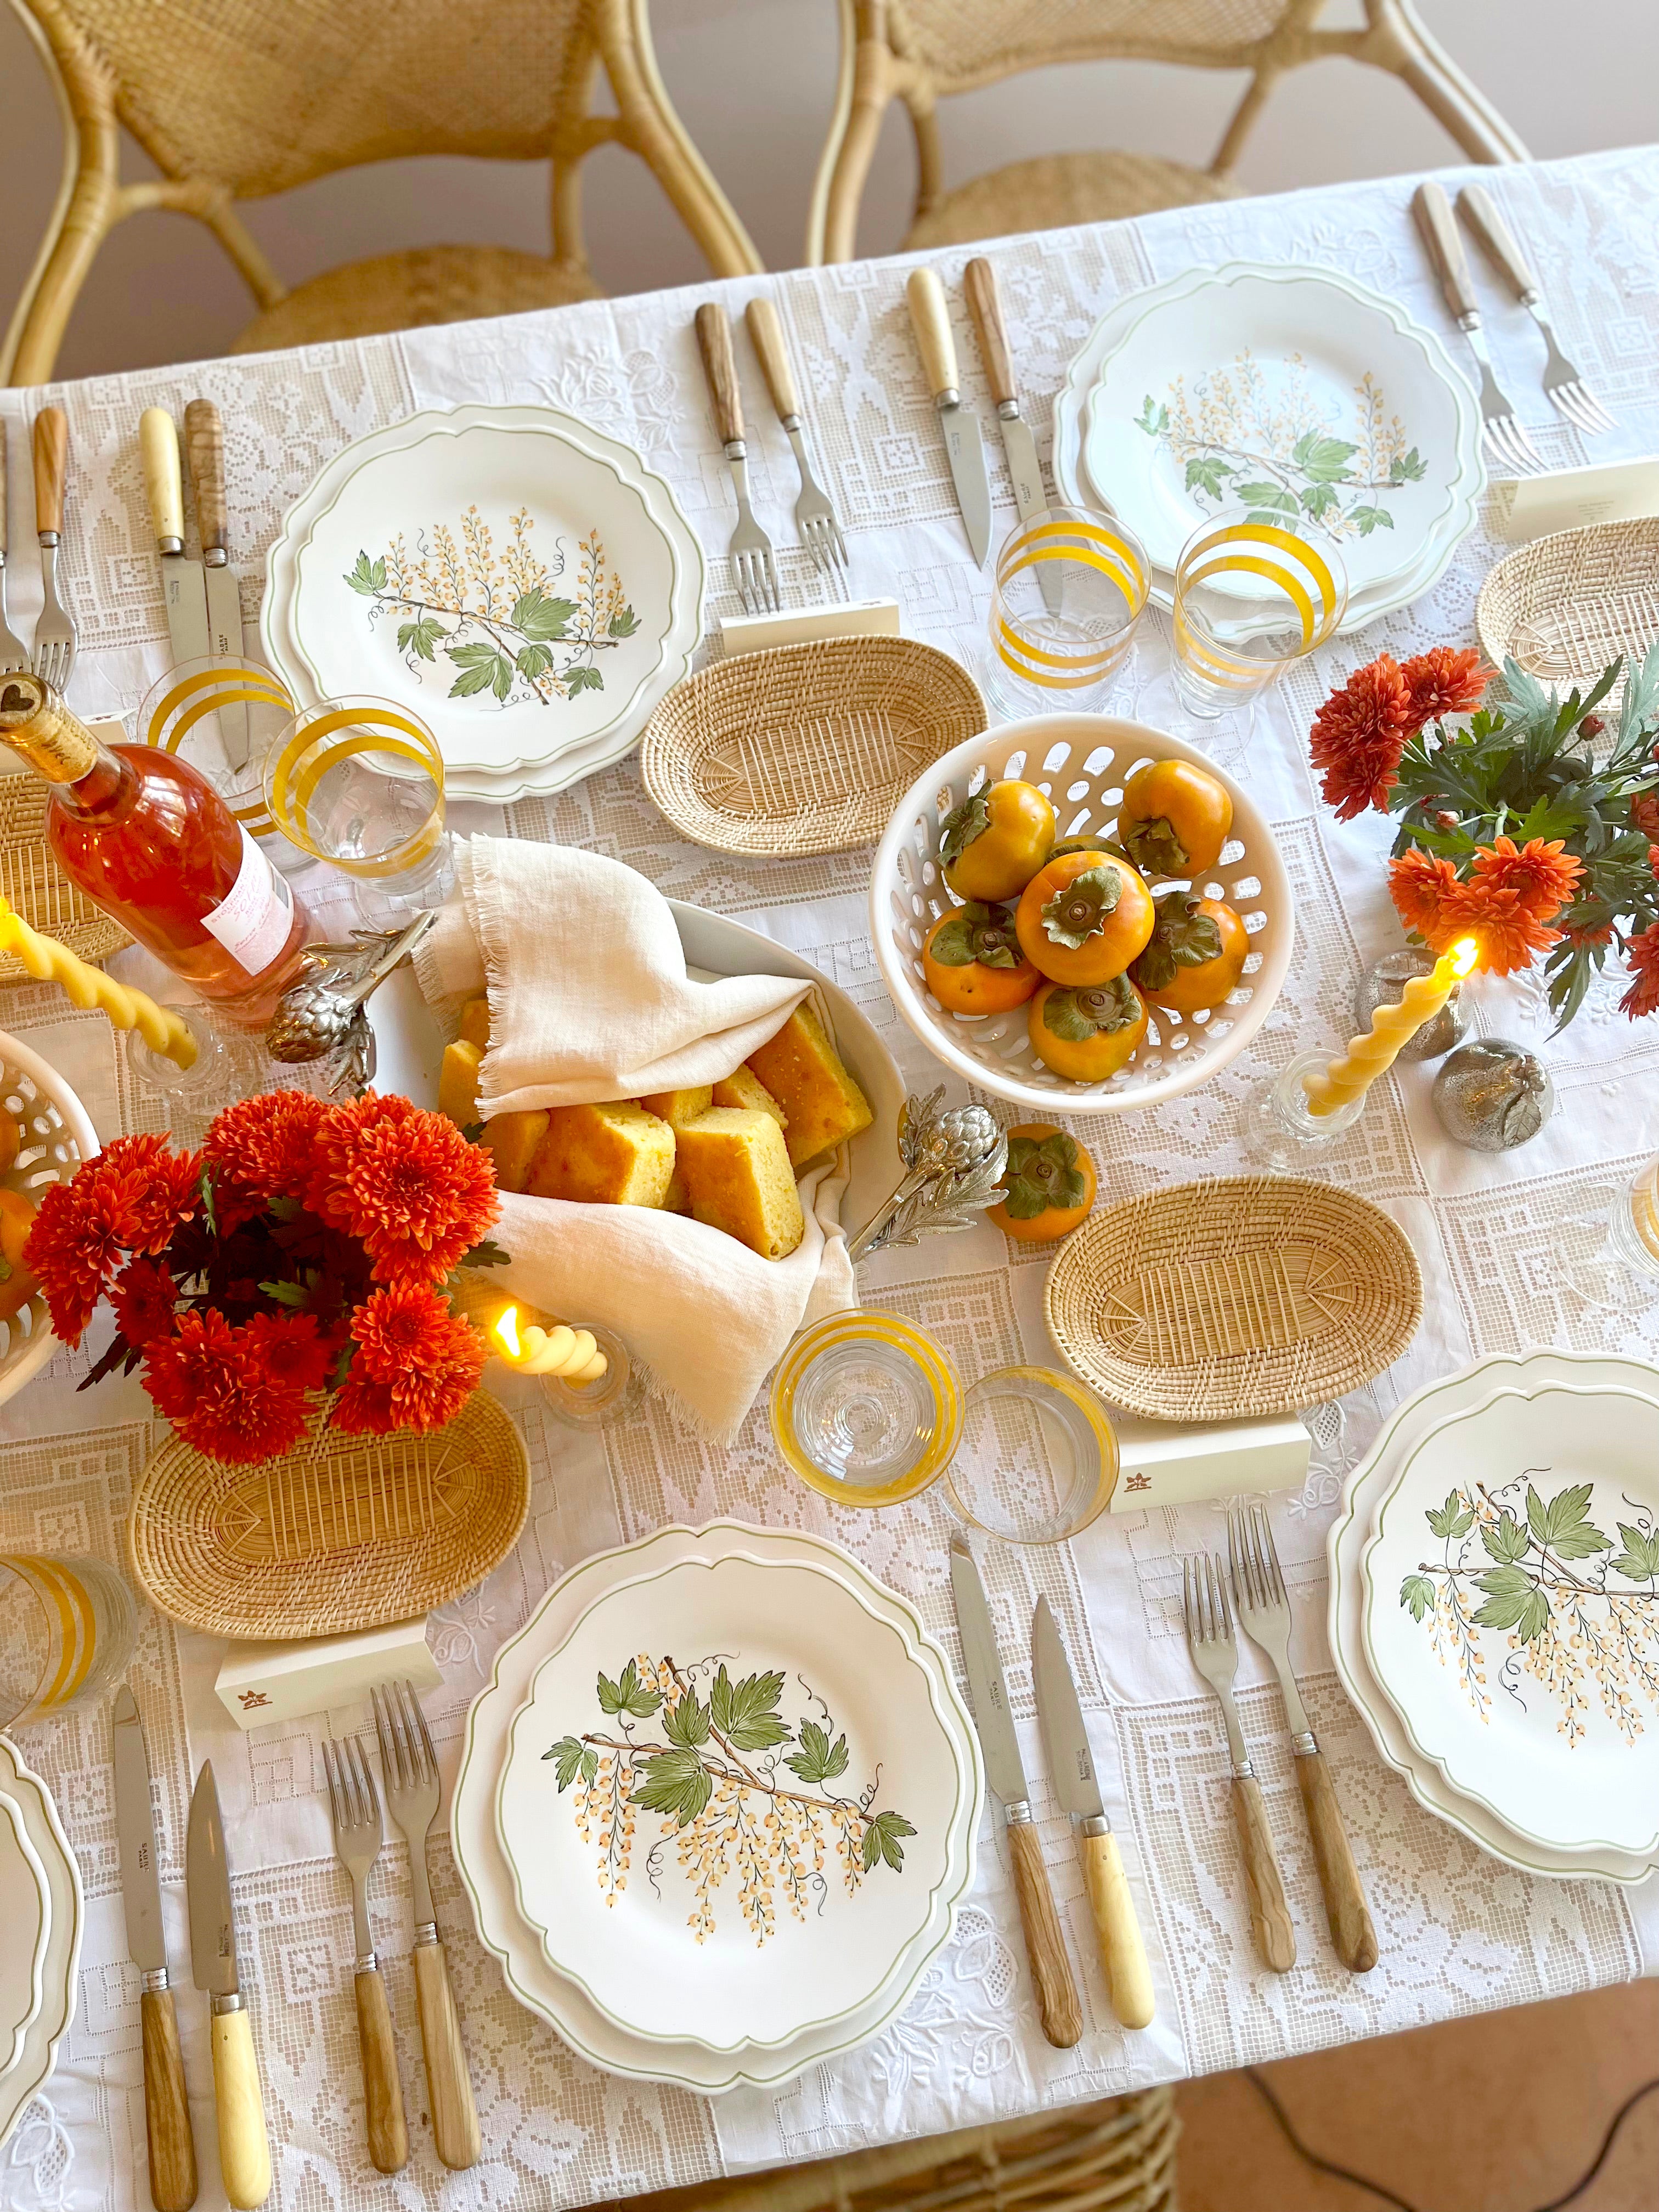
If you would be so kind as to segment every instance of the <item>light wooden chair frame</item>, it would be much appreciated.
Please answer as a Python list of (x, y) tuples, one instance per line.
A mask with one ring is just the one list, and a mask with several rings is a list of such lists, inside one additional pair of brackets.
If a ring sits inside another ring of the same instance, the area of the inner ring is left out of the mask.
[[(53, 89), (64, 128), (64, 157), (58, 191), (42, 241), (0, 346), (0, 385), (34, 385), (50, 379), (66, 325), (94, 258), (114, 226), (133, 214), (154, 209), (186, 213), (206, 223), (242, 275), (261, 311), (276, 306), (289, 291), (237, 213), (229, 187), (212, 177), (183, 173), (125, 185), (119, 180), (118, 87), (56, 0), (9, 0), (40, 56)], [(558, 120), (546, 152), (550, 164), (551, 262), (586, 274), (588, 264), (581, 223), (581, 162), (597, 146), (617, 143), (644, 160), (719, 276), (758, 274), (764, 267), (745, 228), (674, 112), (656, 64), (646, 0), (589, 0), (570, 78), (584, 94), (575, 112)], [(618, 109), (615, 115), (588, 112), (586, 96), (603, 67)]]
[[(1261, 40), (1199, 46), (1177, 38), (1074, 37), (1065, 52), (1033, 51), (1029, 58), (1001, 64), (975, 84), (1064, 59), (1137, 58), (1251, 71), (1251, 80), (1229, 123), (1206, 173), (1219, 179), (1229, 178), (1276, 81), (1290, 71), (1321, 58), (1340, 56), (1382, 69), (1404, 81), (1472, 159), (1492, 165), (1529, 159), (1522, 142), (1422, 25), (1412, 0), (1364, 0), (1365, 24), (1350, 31), (1312, 27), (1324, 0), (1289, 0), (1277, 25)], [(816, 177), (808, 222), (805, 262), (813, 266), (853, 259), (861, 198), (886, 109), (896, 98), (905, 106), (913, 128), (919, 169), (913, 222), (926, 216), (943, 196), (943, 166), (936, 111), (939, 88), (925, 63), (896, 51), (889, 35), (887, 0), (837, 0), (841, 21), (840, 68), (831, 125)]]

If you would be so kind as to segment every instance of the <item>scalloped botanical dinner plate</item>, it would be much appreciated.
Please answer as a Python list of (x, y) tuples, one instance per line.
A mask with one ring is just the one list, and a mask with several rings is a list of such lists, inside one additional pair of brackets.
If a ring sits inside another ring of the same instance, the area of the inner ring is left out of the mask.
[[(685, 672), (701, 630), (702, 553), (667, 485), (627, 447), (550, 408), (468, 408), (419, 415), (354, 444), (330, 462), (290, 512), (271, 555), (262, 629), (267, 653), (303, 702), (368, 691), (416, 712), (438, 736), (453, 795), (507, 801), (531, 786), (551, 789), (628, 751), (658, 700)], [(547, 775), (561, 761), (574, 772), (550, 785)]]
[(1654, 1396), (1596, 1381), (1524, 1376), (1497, 1384), (1480, 1402), (1447, 1412), (1403, 1456), (1376, 1504), (1373, 1532), (1362, 1553), (1364, 1650), (1373, 1676), (1398, 1713), (1414, 1747), (1460, 1796), (1483, 1805), (1519, 1838), (1558, 1851), (1607, 1850), (1650, 1859), (1659, 1852), (1659, 1406)]
[(691, 2040), (723, 2054), (749, 2045), (769, 2049), (858, 2011), (933, 1921), (935, 1899), (952, 1875), (949, 1837), (972, 1780), (938, 1711), (934, 1686), (899, 1629), (817, 1565), (730, 1555), (679, 1560), (600, 1597), (540, 1666), (511, 1729), (497, 1806), (498, 1834), (515, 1875), (520, 1906), (557, 1972), (579, 1984), (618, 2028), (653, 2040)]
[(0, 2077), (3, 2076), (22, 2051), (27, 2027), (41, 2004), (43, 1972), (49, 1927), (49, 1899), (44, 1869), (25, 1825), (21, 1807), (0, 1789), (0, 1925), (5, 1929), (5, 1941), (0, 1944)]
[[(702, 2094), (787, 2082), (815, 2062), (854, 2046), (878, 2033), (908, 2002), (928, 1961), (949, 1936), (957, 1902), (971, 1883), (981, 1781), (977, 1742), (941, 1651), (926, 1633), (913, 1609), (834, 1545), (796, 1532), (764, 1530), (723, 1521), (699, 1529), (670, 1526), (642, 1541), (586, 1559), (555, 1585), (522, 1629), (498, 1651), (490, 1682), (471, 1706), (453, 1804), (452, 1840), (482, 1940), (500, 1961), (513, 1993), (594, 2064), (636, 2078), (672, 2082)], [(730, 1553), (781, 1562), (810, 1564), (846, 1583), (876, 1615), (899, 1629), (933, 1682), (939, 1711), (971, 1782), (948, 1837), (951, 1875), (938, 1894), (926, 1932), (908, 1950), (878, 1995), (852, 2014), (770, 2049), (750, 2045), (721, 2055), (696, 2042), (641, 2039), (616, 2027), (577, 1984), (550, 1966), (544, 1945), (519, 1910), (514, 1880), (497, 1831), (496, 1802), (512, 1721), (526, 1699), (540, 1658), (564, 1638), (600, 1595), (620, 1584), (656, 1576), (669, 1562)]]
[(11, 1740), (0, 1735), (0, 1794), (15, 1808), (45, 1879), (46, 1933), (40, 1978), (40, 2001), (25, 2027), (19, 2051), (11, 2065), (0, 2075), (0, 2143), (3, 2143), (26, 2106), (52, 2070), (59, 2044), (73, 2016), (83, 1914), (80, 1874), (46, 1785), (22, 1760)]

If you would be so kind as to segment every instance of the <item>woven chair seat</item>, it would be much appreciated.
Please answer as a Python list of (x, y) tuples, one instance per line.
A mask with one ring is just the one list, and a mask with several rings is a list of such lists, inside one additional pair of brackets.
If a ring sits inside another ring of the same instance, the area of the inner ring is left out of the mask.
[(1168, 208), (1247, 196), (1237, 184), (1159, 157), (1113, 151), (1043, 156), (987, 173), (945, 195), (914, 223), (904, 241), (905, 251), (971, 242), (1028, 230), (1042, 230), (1139, 216)]
[(532, 311), (603, 296), (586, 271), (527, 253), (498, 247), (448, 246), (382, 255), (327, 270), (300, 286), (249, 324), (234, 342), (234, 352), (272, 350), (411, 328)]

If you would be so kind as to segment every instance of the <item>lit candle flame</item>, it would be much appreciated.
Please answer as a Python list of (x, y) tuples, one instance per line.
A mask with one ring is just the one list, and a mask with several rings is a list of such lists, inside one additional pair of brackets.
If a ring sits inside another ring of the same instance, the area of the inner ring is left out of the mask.
[(1472, 936), (1457, 941), (1451, 949), (1455, 972), (1460, 980), (1468, 977), (1473, 970), (1479, 957), (1480, 948), (1477, 941)]
[(518, 1330), (518, 1307), (513, 1305), (506, 1308), (493, 1324), (493, 1332), (505, 1350), (507, 1356), (516, 1362), (522, 1355)]

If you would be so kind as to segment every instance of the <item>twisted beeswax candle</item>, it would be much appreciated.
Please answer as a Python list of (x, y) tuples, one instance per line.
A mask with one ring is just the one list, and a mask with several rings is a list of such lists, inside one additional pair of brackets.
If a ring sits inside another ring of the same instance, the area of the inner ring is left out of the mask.
[(142, 992), (125, 986), (84, 962), (59, 942), (37, 933), (0, 897), (0, 951), (14, 953), (33, 977), (58, 981), (77, 1008), (100, 1007), (118, 1030), (137, 1028), (150, 1048), (186, 1069), (195, 1062), (198, 1047), (191, 1030), (180, 1017), (163, 1008)]
[(1438, 959), (1430, 975), (1409, 978), (1398, 1003), (1377, 1007), (1368, 1035), (1351, 1042), (1346, 1054), (1333, 1062), (1323, 1073), (1310, 1073), (1303, 1079), (1310, 1110), (1316, 1116), (1331, 1114), (1363, 1095), (1372, 1082), (1390, 1066), (1408, 1039), (1443, 1009), (1455, 986), (1472, 971), (1480, 950), (1474, 939), (1463, 939)]
[(608, 1363), (591, 1332), (556, 1323), (546, 1332), (537, 1324), (520, 1324), (520, 1309), (511, 1305), (498, 1316), (490, 1331), (495, 1340), (495, 1355), (523, 1374), (560, 1376), (574, 1385), (585, 1385), (599, 1380), (607, 1370)]

